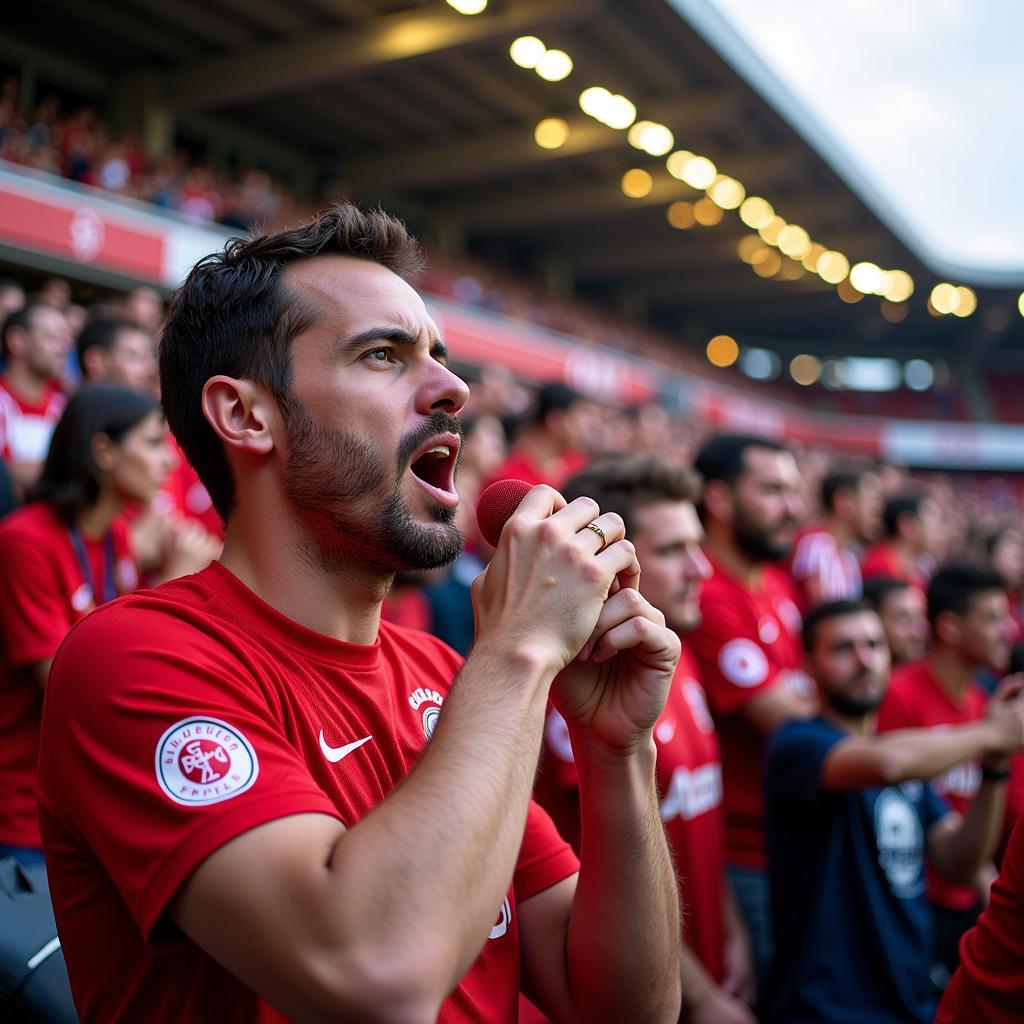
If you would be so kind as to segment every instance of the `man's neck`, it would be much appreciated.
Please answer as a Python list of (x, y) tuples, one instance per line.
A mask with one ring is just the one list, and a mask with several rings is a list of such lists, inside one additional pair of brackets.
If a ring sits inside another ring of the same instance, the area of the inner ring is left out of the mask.
[(825, 701), (821, 705), (820, 716), (835, 727), (851, 735), (874, 735), (877, 731), (877, 712), (872, 711), (864, 715), (852, 716), (845, 712), (841, 712)]
[(545, 471), (564, 454), (561, 444), (546, 431), (538, 427), (534, 427), (527, 431), (521, 439), (518, 446), (540, 470)]
[(964, 662), (954, 649), (934, 643), (925, 659), (940, 688), (954, 701), (960, 703), (975, 680), (976, 668)]
[(704, 549), (709, 556), (729, 574), (739, 579), (749, 587), (756, 586), (760, 580), (760, 563), (751, 560), (739, 549), (725, 530), (717, 529), (715, 525), (709, 524)]
[[(297, 534), (293, 519), (279, 530), (269, 530), (267, 519), (250, 517), (237, 510), (228, 526), (221, 563), (264, 602), (300, 626), (347, 643), (367, 645), (375, 643), (379, 630), (381, 605), (391, 585), (392, 576), (364, 572), (353, 566), (352, 571), (334, 572), (317, 565), (307, 553), (303, 538)], [(272, 543), (267, 542), (268, 535), (275, 537)]]
[(32, 404), (40, 402), (46, 393), (47, 379), (41, 379), (31, 372), (23, 363), (11, 363), (6, 369), (3, 376), (4, 383), (19, 397)]
[(826, 518), (823, 525), (825, 529), (834, 539), (838, 548), (844, 550), (855, 540), (853, 530), (845, 523), (833, 516)]

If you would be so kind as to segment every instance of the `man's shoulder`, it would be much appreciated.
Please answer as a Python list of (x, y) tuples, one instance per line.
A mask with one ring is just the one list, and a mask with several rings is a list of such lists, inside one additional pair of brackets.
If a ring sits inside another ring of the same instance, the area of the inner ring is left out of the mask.
[(23, 540), (37, 540), (42, 537), (51, 535), (56, 532), (60, 524), (50, 507), (42, 502), (34, 501), (16, 508), (0, 521), (0, 541)]
[(918, 696), (929, 687), (934, 686), (934, 682), (931, 671), (925, 661), (920, 660), (898, 666), (892, 670), (888, 693), (904, 699)]
[(191, 651), (217, 644), (215, 637), (221, 626), (228, 627), (228, 621), (209, 612), (210, 593), (199, 574), (170, 581), (154, 589), (139, 590), (102, 605), (84, 618), (70, 631), (58, 654), (58, 659), (66, 660), (70, 657), (87, 654), (91, 650), (106, 651), (109, 657), (126, 649), (125, 639), (131, 637), (133, 649), (145, 648), (157, 653), (164, 651), (181, 653), (183, 641)]
[(768, 740), (766, 755), (769, 759), (790, 749), (812, 743), (835, 742), (845, 737), (845, 733), (821, 718), (792, 719), (779, 728)]

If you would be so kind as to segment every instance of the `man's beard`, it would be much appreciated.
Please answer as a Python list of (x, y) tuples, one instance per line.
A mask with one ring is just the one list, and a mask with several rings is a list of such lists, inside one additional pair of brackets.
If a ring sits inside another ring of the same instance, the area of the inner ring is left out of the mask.
[(885, 696), (885, 689), (880, 687), (878, 692), (874, 694), (861, 696), (851, 696), (842, 691), (828, 690), (822, 686), (821, 691), (825, 704), (844, 717), (854, 719), (862, 718), (874, 711), (881, 705)]
[(752, 562), (779, 562), (787, 556), (791, 547), (791, 542), (781, 543), (772, 539), (769, 533), (761, 526), (752, 521), (741, 506), (737, 505), (734, 523), (734, 539), (737, 546)]
[(286, 400), (280, 403), (287, 433), (288, 455), (284, 478), (285, 494), (303, 520), (309, 539), (309, 552), (320, 567), (335, 573), (356, 567), (383, 574), (439, 568), (453, 561), (461, 551), (464, 537), (454, 523), (455, 509), (439, 506), (432, 509), (436, 527), (415, 523), (402, 494), (402, 483), (416, 449), (438, 433), (463, 433), (457, 418), (435, 411), (420, 429), (404, 437), (397, 452), (394, 488), (382, 504), (372, 508), (369, 496), (381, 492), (389, 478), (382, 454), (370, 443), (346, 432), (331, 430), (314, 421), (304, 407)]

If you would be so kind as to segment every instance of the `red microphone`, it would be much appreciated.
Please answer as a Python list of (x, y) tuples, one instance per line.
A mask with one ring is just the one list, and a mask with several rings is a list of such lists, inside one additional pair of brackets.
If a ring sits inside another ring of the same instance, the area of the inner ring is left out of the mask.
[(532, 489), (532, 485), (519, 479), (504, 479), (495, 482), (484, 489), (478, 500), (476, 511), (478, 527), (483, 538), (493, 547), (497, 547), (505, 524), (519, 506), (526, 494)]

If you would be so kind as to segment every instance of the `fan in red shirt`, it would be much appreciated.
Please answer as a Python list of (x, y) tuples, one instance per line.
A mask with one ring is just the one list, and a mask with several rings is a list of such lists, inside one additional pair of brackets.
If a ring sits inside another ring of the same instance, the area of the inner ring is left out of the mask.
[(582, 469), (588, 459), (580, 447), (585, 440), (585, 425), (592, 403), (565, 385), (554, 383), (542, 386), (538, 391), (536, 408), (529, 422), (522, 426), (505, 462), (486, 485), (504, 479), (519, 479), (533, 485), (545, 484), (558, 488), (572, 475)]
[(0, 379), (0, 457), (7, 462), (16, 486), (23, 493), (35, 482), (43, 464), (54, 428), (64, 408), (65, 400), (59, 382), (71, 344), (71, 336), (66, 318), (57, 308), (45, 302), (33, 301), (7, 317), (0, 332), (5, 371)]
[(700, 512), (706, 534), (705, 550), (714, 572), (701, 591), (701, 624), (689, 637), (718, 731), (722, 757), (727, 855), (730, 879), (751, 937), (756, 974), (760, 980), (772, 953), (763, 829), (762, 757), (765, 738), (786, 721), (814, 713), (816, 706), (812, 685), (802, 671), (801, 618), (788, 577), (774, 565), (789, 553), (802, 511), (797, 465), (791, 453), (778, 443), (759, 437), (724, 435), (711, 439), (698, 454), (694, 466), (706, 482)]
[[(679, 1012), (678, 907), (671, 862), (658, 821), (653, 730), (678, 662), (679, 641), (636, 590), (639, 570), (620, 518), (584, 498), (569, 504), (547, 486), (530, 491), (506, 526), (494, 558), (475, 590), (478, 636), (464, 665), (434, 637), (380, 621), (381, 603), (396, 572), (440, 566), (458, 555), (456, 468), (466, 387), (446, 366), (446, 350), (420, 298), (404, 279), (419, 266), (419, 248), (394, 217), (344, 203), (292, 231), (240, 241), (199, 262), (173, 300), (160, 348), (162, 399), (170, 424), (228, 526), (222, 559), (199, 574), (115, 603), (76, 627), (55, 659), (44, 716), (40, 776), (43, 842), (62, 946), (83, 1024), (185, 1019), (195, 1024), (307, 1019), (513, 1021), (520, 985), (553, 1019), (676, 1021)], [(582, 781), (583, 869), (530, 797), (549, 696), (569, 725)]]
[(880, 576), (864, 581), (864, 599), (878, 614), (883, 624), (893, 667), (917, 661), (925, 655), (930, 635), (930, 627), (927, 619), (925, 594), (915, 585), (888, 577)]
[[(745, 1003), (753, 1000), (749, 942), (726, 880), (721, 765), (717, 738), (693, 655), (684, 647), (667, 702), (654, 730), (662, 818), (674, 857), (685, 914), (682, 986), (689, 1019), (735, 1024), (752, 1024), (754, 1018)], [(654, 456), (602, 461), (569, 480), (563, 489), (567, 498), (585, 494), (595, 498), (602, 508), (618, 512), (623, 518), (641, 568), (641, 591), (682, 639), (700, 623), (700, 590), (711, 568), (700, 548), (703, 533), (695, 508), (700, 486), (693, 474)], [(545, 751), (535, 790), (538, 801), (549, 810), (563, 835), (579, 846), (578, 776), (565, 724), (557, 710), (550, 710), (545, 730)]]
[(0, 521), (0, 642), (3, 658), (0, 668), (0, 775), (0, 845), (27, 862), (42, 859), (34, 793), (43, 692), (50, 663), (69, 629), (95, 606), (136, 588), (138, 576), (126, 525), (118, 513), (125, 500), (146, 500), (155, 493), (167, 471), (166, 429), (155, 399), (116, 387), (85, 388), (69, 404), (57, 426), (44, 469), (28, 503)]
[[(222, 526), (206, 491), (176, 445), (172, 442), (173, 465), (159, 494), (148, 504), (132, 503), (123, 510), (130, 523), (133, 543), (147, 584), (156, 584), (201, 570), (219, 553), (223, 536)], [(158, 391), (156, 349), (152, 335), (131, 320), (103, 317), (89, 321), (76, 339), (77, 354), (84, 380), (89, 383), (111, 383), (148, 393)]]
[(861, 596), (863, 582), (856, 548), (875, 539), (880, 531), (882, 495), (877, 475), (865, 470), (845, 469), (831, 472), (822, 480), (821, 501), (825, 516), (822, 522), (804, 528), (798, 535), (785, 566), (795, 583), (802, 613), (819, 603), (841, 599), (855, 599)]
[(941, 509), (934, 498), (924, 495), (904, 495), (887, 499), (882, 514), (884, 537), (865, 551), (861, 564), (863, 580), (879, 577), (886, 577), (904, 581), (925, 590), (935, 559), (941, 550), (943, 529)]
[(1024, 914), (1024, 823), (1017, 822), (1003, 860), (1000, 874), (993, 884), (989, 902), (979, 919), (976, 927), (965, 935), (960, 945), (960, 966), (946, 990), (935, 1018), (935, 1024), (1015, 1024), (1020, 1020), (1024, 997), (1024, 930), (1020, 927)]
[[(945, 728), (982, 719), (988, 697), (976, 680), (979, 670), (1007, 671), (1014, 626), (1000, 576), (984, 565), (952, 563), (941, 568), (930, 581), (927, 597), (933, 639), (925, 660), (894, 671), (889, 691), (878, 713), (880, 731), (916, 727)], [(950, 973), (956, 968), (958, 939), (977, 917), (994, 868), (972, 885), (955, 884), (933, 869), (928, 872), (928, 894), (935, 921), (937, 958)], [(932, 781), (933, 788), (957, 811), (964, 814), (978, 792), (982, 777), (981, 764), (972, 761), (957, 765)]]

